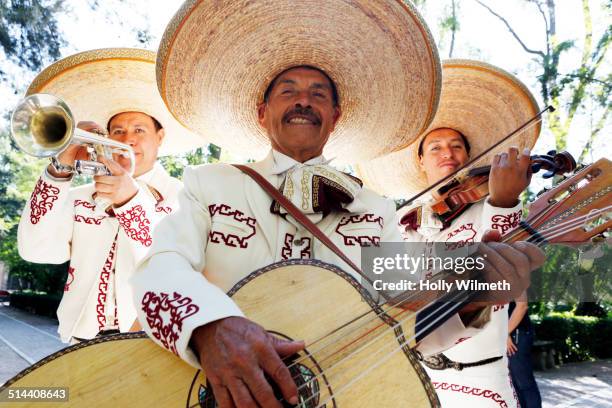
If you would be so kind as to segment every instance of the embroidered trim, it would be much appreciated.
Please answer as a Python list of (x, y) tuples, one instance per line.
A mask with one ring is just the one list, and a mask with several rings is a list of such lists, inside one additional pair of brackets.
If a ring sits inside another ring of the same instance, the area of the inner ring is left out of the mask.
[[(474, 240), (477, 234), (472, 222), (462, 225), (458, 228), (447, 234), (446, 245), (445, 245), (447, 249), (455, 249), (460, 248), (468, 244), (471, 244), (475, 242)], [(449, 242), (450, 239), (457, 236), (463, 231), (467, 232), (459, 238), (464, 238), (457, 241), (453, 241)]]
[(502, 234), (518, 226), (522, 215), (522, 209), (507, 215), (500, 215), (502, 214), (493, 215), (491, 219), (492, 224), (492, 228), (496, 229)]
[(30, 200), (30, 206), (31, 210), (30, 217), (31, 224), (37, 224), (44, 215), (53, 208), (54, 203), (59, 197), (59, 188), (47, 183), (40, 178), (39, 179), (32, 193)]
[(77, 199), (75, 200), (74, 201), (74, 207), (82, 206), (83, 207), (91, 210), (95, 210), (95, 204), (90, 202)]
[(251, 230), (250, 234), (244, 237), (239, 237), (238, 235), (211, 230), (209, 233), (209, 240), (213, 243), (222, 243), (230, 247), (247, 248), (249, 239), (256, 235), (256, 218), (245, 216), (244, 213), (238, 210), (232, 210), (231, 206), (224, 204), (213, 204), (208, 206), (211, 217), (220, 216), (225, 216), (230, 217), (239, 222), (246, 225)]
[(68, 274), (66, 282), (64, 288), (64, 292), (68, 292), (70, 287), (70, 286), (74, 280), (74, 269), (71, 265), (68, 269)]
[(199, 306), (195, 305), (190, 297), (185, 297), (174, 291), (173, 298), (169, 299), (169, 294), (162, 292), (158, 295), (153, 292), (149, 291), (144, 294), (142, 301), (142, 310), (145, 314), (147, 323), (151, 329), (152, 335), (165, 347), (176, 355), (178, 355), (176, 345), (183, 327), (183, 321), (187, 318), (196, 314), (199, 310)]
[(361, 246), (376, 245), (380, 244), (380, 236), (371, 236), (363, 235), (355, 236), (342, 233), (341, 228), (349, 224), (370, 223), (378, 224), (382, 230), (384, 224), (382, 216), (377, 217), (373, 214), (367, 213), (369, 214), (352, 215), (354, 216), (343, 217), (338, 224), (335, 231), (337, 233), (343, 237), (344, 244), (348, 246), (353, 246), (357, 245)]
[(115, 214), (119, 223), (129, 237), (147, 247), (151, 246), (152, 240), (150, 233), (150, 222), (147, 217), (146, 212), (141, 205), (137, 205), (129, 209)]
[[(284, 239), (284, 245), (281, 250), (281, 256), (283, 260), (290, 259), (292, 254), (292, 249), (291, 249), (294, 239), (294, 235), (286, 233)], [(308, 237), (301, 238), (309, 243), (300, 251), (300, 258), (302, 259), (307, 258), (311, 258), (311, 239)]]
[(161, 213), (162, 212), (168, 214), (172, 212), (172, 208), (168, 206), (157, 206), (155, 210), (157, 213)]
[(102, 220), (106, 218), (105, 216), (95, 217), (88, 217), (77, 214), (75, 214), (74, 217), (74, 221), (77, 222), (83, 222), (81, 223), (100, 225)]
[(458, 384), (452, 384), (444, 382), (432, 382), (436, 391), (438, 389), (447, 391), (458, 392), (462, 393), (476, 396), (490, 399), (497, 403), (500, 408), (508, 408), (507, 404), (500, 394), (495, 392), (491, 390), (475, 388)]
[(105, 310), (107, 299), (108, 284), (112, 270), (113, 270), (116, 245), (116, 238), (115, 238), (101, 272), (98, 287), (98, 292), (96, 308), (98, 326), (100, 331), (104, 328), (106, 321), (105, 314)]

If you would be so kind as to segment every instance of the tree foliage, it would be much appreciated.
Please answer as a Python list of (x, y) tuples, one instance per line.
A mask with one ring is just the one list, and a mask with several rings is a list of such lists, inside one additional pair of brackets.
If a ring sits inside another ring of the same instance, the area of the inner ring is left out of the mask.
[[(26, 69), (33, 71), (40, 70), (49, 60), (60, 58), (60, 48), (66, 43), (58, 29), (57, 18), (57, 13), (63, 10), (64, 0), (0, 0), (0, 48), (7, 59)], [(0, 67), (0, 78), (7, 75)]]
[[(584, 28), (584, 35), (581, 42), (580, 59), (573, 62), (573, 68), (567, 72), (562, 72), (560, 68), (561, 61), (570, 62), (569, 51), (577, 48), (577, 39), (560, 40), (557, 30), (557, 0), (525, 0), (540, 17), (544, 28), (538, 31), (543, 33), (545, 47), (541, 49), (530, 48), (524, 39), (519, 36), (510, 21), (498, 13), (485, 0), (475, 0), (487, 10), (507, 28), (509, 32), (527, 53), (533, 55), (533, 59), (539, 66), (538, 81), (541, 95), (545, 105), (552, 105), (556, 110), (548, 115), (548, 125), (555, 139), (555, 146), (558, 151), (566, 149), (571, 125), (579, 111), (589, 114), (593, 118), (589, 138), (579, 153), (579, 161), (584, 160), (593, 143), (607, 123), (612, 105), (610, 94), (612, 87), (611, 75), (602, 73), (612, 34), (612, 24), (605, 27), (598, 39), (594, 39), (591, 4), (589, 0), (579, 0), (582, 10), (582, 24)], [(612, 2), (608, 0), (600, 3), (601, 11), (609, 16), (612, 11)], [(598, 110), (586, 105), (588, 101), (595, 102), (598, 106)]]

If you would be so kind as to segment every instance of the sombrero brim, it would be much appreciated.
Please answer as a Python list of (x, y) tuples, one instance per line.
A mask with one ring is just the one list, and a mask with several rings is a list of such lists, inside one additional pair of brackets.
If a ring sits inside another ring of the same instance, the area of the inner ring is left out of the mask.
[(215, 143), (242, 157), (259, 158), (269, 147), (268, 137), (258, 123), (256, 110), (270, 81), (283, 70), (297, 65), (312, 65), (324, 70), (336, 84), (339, 92), (342, 115), (326, 146), (325, 155), (347, 162), (378, 156), (408, 145), (429, 125), (437, 108), (441, 83), (440, 63), (435, 44), (425, 23), (411, 4), (400, 0), (302, 1), (282, 0), (238, 1), (223, 1), (219, 2), (187, 0), (166, 28), (158, 53), (157, 77), (160, 93), (175, 118), (191, 130), (204, 134)]
[(131, 111), (144, 113), (154, 117), (165, 128), (165, 137), (159, 153), (163, 155), (184, 152), (205, 145), (206, 141), (184, 127), (172, 117), (166, 108), (157, 89), (155, 75), (156, 53), (148, 50), (128, 48), (111, 48), (87, 51), (69, 56), (54, 63), (42, 71), (33, 81), (28, 89), (27, 94), (42, 93), (52, 94), (64, 100), (72, 112), (76, 121), (93, 121), (105, 127), (110, 119), (118, 113)]
[[(355, 166), (357, 176), (363, 180), (365, 185), (386, 196), (397, 198), (408, 198), (427, 187), (427, 178), (419, 167), (418, 148), (421, 139), (431, 131), (440, 128), (452, 128), (465, 135), (471, 146), (470, 156), (474, 157), (517, 128), (538, 113), (538, 104), (528, 88), (512, 74), (490, 64), (471, 60), (452, 59), (442, 62), (443, 81), (441, 98), (439, 108), (431, 125), (413, 144), (406, 148), (377, 159)], [(478, 161), (478, 165), (489, 164), (493, 156), (511, 146), (517, 146), (521, 151), (526, 147), (533, 148), (542, 128), (539, 122), (527, 130), (516, 135)]]

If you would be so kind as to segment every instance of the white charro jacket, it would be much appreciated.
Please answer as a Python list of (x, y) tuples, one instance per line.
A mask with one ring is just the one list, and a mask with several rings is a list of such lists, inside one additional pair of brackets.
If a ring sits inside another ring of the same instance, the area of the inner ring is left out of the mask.
[[(21, 257), (29, 262), (58, 264), (70, 260), (69, 273), (62, 300), (57, 312), (59, 321), (58, 331), (63, 341), (68, 342), (73, 337), (89, 339), (94, 337), (106, 325), (107, 306), (114, 307), (113, 303), (107, 302), (111, 289), (116, 291), (116, 322), (109, 322), (111, 326), (118, 326), (121, 331), (128, 331), (137, 316), (128, 282), (134, 270), (136, 262), (143, 257), (154, 241), (154, 228), (162, 217), (176, 208), (176, 198), (183, 183), (169, 176), (159, 163), (152, 170), (138, 177), (139, 191), (128, 203), (114, 210), (116, 217), (94, 212), (93, 183), (72, 188), (71, 181), (55, 179), (49, 176), (46, 171), (41, 176), (22, 214), (18, 231), (18, 246)], [(153, 187), (154, 193), (148, 186)]]
[[(464, 368), (461, 372), (451, 368), (436, 371), (425, 366), (443, 407), (512, 407), (518, 407), (518, 402), (510, 380), (506, 352), (506, 341), (508, 334), (508, 322), (507, 305), (496, 305), (491, 308), (490, 321), (479, 332), (468, 335), (457, 340), (454, 346), (444, 351), (445, 356), (456, 362), (471, 363), (494, 357), (503, 356), (500, 360), (480, 366)], [(409, 242), (432, 242), (460, 244), (479, 242), (486, 231), (492, 229), (498, 230), (502, 234), (508, 232), (519, 224), (522, 214), (522, 206), (519, 202), (514, 208), (497, 208), (483, 200), (473, 205), (453, 221), (449, 227), (440, 230), (441, 225), (424, 209), (416, 218), (413, 209), (401, 211), (400, 217), (404, 222), (400, 224), (405, 240)], [(424, 272), (420, 279), (429, 279), (435, 272), (430, 270)]]
[[(283, 259), (312, 258), (336, 265), (357, 278), (357, 274), (330, 250), (315, 239), (306, 231), (298, 228), (283, 218), (270, 212), (271, 198), (248, 176), (232, 166), (224, 164), (215, 164), (186, 169), (184, 175), (185, 188), (179, 196), (180, 210), (166, 217), (158, 226), (156, 240), (132, 279), (135, 301), (143, 328), (158, 344), (176, 354), (195, 367), (200, 367), (199, 361), (188, 346), (192, 331), (197, 327), (219, 319), (244, 315), (226, 292), (253, 271)], [(354, 263), (359, 264), (362, 245), (380, 242), (401, 242), (394, 203), (365, 188), (358, 197), (368, 210), (362, 213), (334, 212), (322, 219), (317, 225)], [(433, 352), (465, 335), (465, 328), (458, 316), (454, 316), (425, 340)], [(248, 164), (278, 189), (283, 179), (282, 175), (275, 174), (275, 155), (271, 152), (263, 161)]]

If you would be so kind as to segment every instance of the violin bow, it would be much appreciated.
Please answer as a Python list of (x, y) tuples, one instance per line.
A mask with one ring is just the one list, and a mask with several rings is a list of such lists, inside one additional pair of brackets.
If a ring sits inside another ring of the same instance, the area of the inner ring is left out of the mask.
[(399, 206), (398, 210), (410, 204), (415, 200), (438, 186), (448, 181), (461, 171), (474, 163), (482, 157), (516, 134), (517, 134), (534, 124), (542, 120), (541, 116), (547, 112), (554, 112), (555, 108), (549, 105), (533, 117), (516, 129), (470, 160), (450, 174), (420, 192), (412, 197), (404, 203)]

